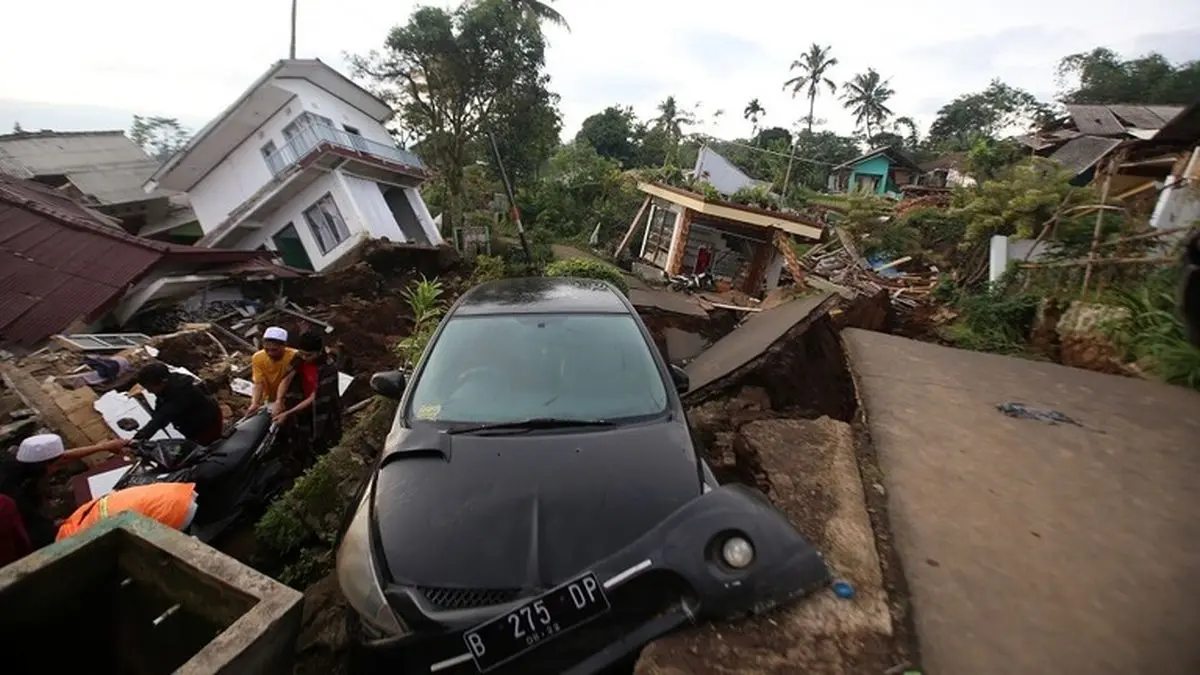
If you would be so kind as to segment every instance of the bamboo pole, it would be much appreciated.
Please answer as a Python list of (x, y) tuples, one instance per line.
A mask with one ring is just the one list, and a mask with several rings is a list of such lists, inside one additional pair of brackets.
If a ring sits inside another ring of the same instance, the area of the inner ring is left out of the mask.
[[(1089, 261), (1085, 269), (1079, 297), (1085, 297), (1092, 273), (1092, 267), (1098, 253), (1103, 224), (1103, 219), (1106, 209), (1100, 208), (1097, 213), (1089, 255)], [(1105, 176), (1100, 199), (1100, 204), (1102, 208), (1106, 204), (1108, 195), (1111, 187), (1112, 177), (1116, 167), (1124, 156), (1124, 152), (1119, 152), (1117, 156), (1111, 159), (1106, 166)]]
[(1113, 264), (1159, 264), (1176, 262), (1176, 258), (1172, 256), (1154, 257), (1107, 258), (1099, 259), (1091, 259), (1091, 258), (1043, 263), (1022, 263), (1017, 266), (1024, 269), (1053, 268), (1064, 268), (1084, 266), (1097, 266)]
[(619, 259), (623, 253), (630, 240), (635, 232), (640, 221), (650, 204), (652, 198), (648, 195), (643, 202), (636, 214), (628, 229), (620, 242), (614, 252), (614, 259)]

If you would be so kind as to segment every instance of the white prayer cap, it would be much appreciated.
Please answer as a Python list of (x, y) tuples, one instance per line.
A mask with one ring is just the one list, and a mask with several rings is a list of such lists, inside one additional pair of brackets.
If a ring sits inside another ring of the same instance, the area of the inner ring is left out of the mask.
[(65, 449), (62, 438), (55, 434), (39, 434), (24, 439), (20, 445), (16, 457), (18, 462), (34, 464), (57, 459), (65, 453)]
[(288, 332), (283, 328), (275, 326), (266, 328), (263, 337), (266, 340), (273, 340), (282, 342), (286, 342), (288, 339)]

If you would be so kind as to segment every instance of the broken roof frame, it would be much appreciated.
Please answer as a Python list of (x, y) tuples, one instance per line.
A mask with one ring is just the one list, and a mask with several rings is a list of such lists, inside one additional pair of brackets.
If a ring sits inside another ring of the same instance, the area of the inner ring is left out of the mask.
[(706, 198), (702, 195), (685, 189), (652, 182), (639, 182), (638, 189), (644, 193), (682, 207), (711, 218), (762, 228), (775, 229), (816, 241), (821, 239), (823, 227), (799, 215), (780, 211), (771, 211), (724, 201), (715, 201)]

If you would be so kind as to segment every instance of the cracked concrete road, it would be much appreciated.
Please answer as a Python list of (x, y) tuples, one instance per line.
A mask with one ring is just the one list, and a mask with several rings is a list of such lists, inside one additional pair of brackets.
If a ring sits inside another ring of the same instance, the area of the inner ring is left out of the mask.
[[(924, 668), (929, 675), (1132, 675), (1192, 675), (1200, 672), (1200, 424), (1200, 394), (1175, 387), (1014, 358), (961, 351), (877, 333), (849, 329), (842, 334), (886, 485), (892, 530), (909, 585)], [(1060, 411), (1082, 423), (1083, 427), (1006, 417), (995, 406), (1007, 402)]]

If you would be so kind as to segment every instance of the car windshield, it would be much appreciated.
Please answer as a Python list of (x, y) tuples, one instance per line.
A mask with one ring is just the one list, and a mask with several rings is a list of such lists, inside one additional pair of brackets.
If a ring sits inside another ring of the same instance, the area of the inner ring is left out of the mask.
[(668, 393), (646, 340), (632, 317), (625, 315), (510, 314), (450, 318), (439, 336), (414, 387), (407, 413), (408, 419), (476, 423), (503, 423), (530, 419), (603, 420), (614, 422), (658, 415), (666, 410)]

